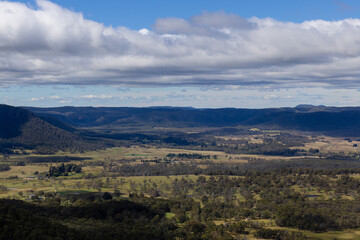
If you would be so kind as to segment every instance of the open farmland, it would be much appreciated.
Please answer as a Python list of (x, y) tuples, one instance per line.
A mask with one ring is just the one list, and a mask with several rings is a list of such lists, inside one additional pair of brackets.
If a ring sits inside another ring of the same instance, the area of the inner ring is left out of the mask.
[[(102, 202), (128, 199), (132, 201), (145, 201), (149, 199), (169, 201), (179, 201), (187, 205), (179, 208), (173, 207), (167, 210), (164, 216), (168, 221), (173, 221), (179, 229), (183, 229), (186, 224), (194, 218), (201, 222), (211, 220), (215, 229), (225, 228), (222, 237), (236, 236), (251, 239), (259, 239), (263, 236), (272, 234), (284, 236), (284, 239), (357, 239), (358, 235), (357, 221), (360, 217), (353, 213), (360, 191), (357, 190), (360, 172), (360, 165), (350, 172), (340, 167), (339, 162), (357, 166), (356, 155), (357, 147), (353, 146), (358, 141), (335, 137), (313, 136), (300, 145), (291, 147), (305, 150), (300, 155), (284, 156), (241, 152), (231, 153), (221, 149), (227, 143), (233, 146), (237, 145), (255, 144), (259, 146), (270, 144), (269, 137), (283, 142), (282, 132), (260, 134), (258, 131), (256, 135), (224, 136), (215, 136), (217, 151), (186, 148), (165, 147), (148, 144), (134, 145), (130, 147), (117, 147), (85, 152), (70, 152), (62, 151), (49, 155), (39, 154), (29, 151), (25, 154), (4, 155), (0, 164), (10, 165), (10, 170), (0, 172), (0, 198), (15, 199), (42, 205), (58, 203), (62, 206), (79, 206), (89, 201)], [(289, 219), (282, 213), (282, 205), (277, 205), (274, 198), (306, 214), (314, 211), (320, 203), (324, 209), (319, 213), (324, 222), (320, 225), (309, 225), (305, 227), (293, 220)], [(81, 166), (81, 172), (71, 172), (58, 176), (48, 176), (52, 167), (57, 169), (63, 165)], [(311, 170), (307, 167), (328, 162), (327, 168), (317, 168)], [(335, 202), (346, 210), (333, 212), (332, 206)], [(349, 213), (354, 214), (346, 221), (333, 221)], [(80, 227), (83, 223), (79, 220), (76, 225)]]

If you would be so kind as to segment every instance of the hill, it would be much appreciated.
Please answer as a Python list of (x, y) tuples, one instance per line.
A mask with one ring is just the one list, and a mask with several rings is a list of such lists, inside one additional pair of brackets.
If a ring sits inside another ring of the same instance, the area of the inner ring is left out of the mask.
[(66, 129), (75, 130), (74, 128), (65, 123), (63, 124), (58, 120), (52, 120), (60, 127), (57, 127), (38, 117), (28, 110), (22, 108), (5, 105), (0, 105), (0, 150), (3, 152), (9, 152), (13, 148), (37, 149), (40, 152), (51, 152), (59, 150), (80, 150), (97, 148), (98, 144), (92, 143), (75, 134), (65, 130)]
[(124, 126), (133, 127), (137, 126), (148, 127), (220, 127), (238, 126), (256, 127), (276, 129), (309, 131), (325, 132), (331, 134), (358, 135), (360, 132), (360, 107), (332, 107), (305, 105), (300, 105), (294, 108), (245, 109), (228, 108), (218, 109), (205, 109), (185, 108), (163, 107), (137, 108), (115, 107), (101, 107), (97, 108), (91, 107), (70, 107), (48, 108), (26, 108), (43, 117), (53, 117), (74, 126), (79, 127)]

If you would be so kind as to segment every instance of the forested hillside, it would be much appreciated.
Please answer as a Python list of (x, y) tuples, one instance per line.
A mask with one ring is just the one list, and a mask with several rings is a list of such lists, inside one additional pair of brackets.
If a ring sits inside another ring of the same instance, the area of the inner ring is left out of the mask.
[[(2, 153), (7, 153), (11, 152), (13, 148), (34, 149), (41, 153), (42, 152), (49, 153), (60, 150), (68, 150), (77, 151), (91, 149), (100, 148), (103, 143), (96, 142), (98, 143), (88, 141), (74, 134), (53, 125), (39, 118), (29, 111), (25, 109), (21, 108), (4, 105), (0, 105), (0, 149)], [(69, 130), (74, 128), (68, 127)], [(67, 126), (67, 124), (63, 124), (63, 126)]]
[(101, 107), (97, 108), (91, 107), (70, 107), (48, 108), (26, 108), (43, 117), (54, 117), (58, 119), (74, 126), (81, 127), (118, 126), (173, 127), (220, 127), (237, 126), (256, 127), (308, 131), (320, 131), (329, 133), (346, 135), (357, 134), (360, 132), (360, 108), (352, 107), (345, 108), (327, 107), (321, 106), (317, 107), (313, 106), (299, 106), (295, 108), (248, 109), (237, 109), (233, 108), (213, 109), (180, 108), (166, 107), (160, 107), (138, 108), (113, 107), (109, 108)]

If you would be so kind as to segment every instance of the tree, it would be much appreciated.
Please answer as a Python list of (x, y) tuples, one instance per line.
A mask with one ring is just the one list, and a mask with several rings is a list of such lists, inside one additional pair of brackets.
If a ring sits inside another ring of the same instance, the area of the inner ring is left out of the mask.
[(119, 190), (116, 189), (114, 192), (114, 196), (116, 197), (120, 197), (121, 194)]
[(107, 192), (105, 192), (102, 197), (104, 200), (111, 200), (113, 198), (111, 194)]

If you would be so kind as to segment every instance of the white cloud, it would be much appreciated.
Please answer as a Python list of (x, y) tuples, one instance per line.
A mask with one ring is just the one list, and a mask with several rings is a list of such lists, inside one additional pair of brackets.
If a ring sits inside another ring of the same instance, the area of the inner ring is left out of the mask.
[(53, 96), (49, 96), (48, 98), (53, 100), (56, 99), (54, 100), (60, 99), (60, 96), (54, 95)]
[(148, 29), (144, 28), (142, 29), (141, 30), (140, 28), (139, 33), (143, 35), (147, 35), (151, 33), (150, 32)]
[(90, 99), (110, 99), (114, 97), (110, 95), (101, 94), (103, 95), (97, 95), (89, 94), (91, 95), (87, 95), (81, 96), (81, 98)]
[(276, 94), (267, 94), (269, 95), (265, 95), (264, 98), (265, 99), (274, 99), (278, 98), (278, 95)]
[(56, 95), (51, 95), (53, 96), (39, 97), (33, 97), (29, 100), (33, 102), (44, 101), (53, 100), (57, 100), (61, 99), (61, 97)]
[(38, 101), (42, 101), (46, 99), (44, 97), (40, 97), (38, 98), (31, 98), (30, 101), (34, 102)]
[(245, 19), (239, 16), (222, 12), (210, 13), (206, 12), (188, 19), (173, 18), (157, 19), (152, 30), (144, 29), (137, 31), (122, 27), (109, 27), (99, 23), (85, 19), (82, 14), (69, 10), (45, 0), (38, 0), (35, 10), (22, 3), (0, 1), (0, 85), (23, 84), (117, 85), (140, 86), (195, 85), (199, 86), (224, 85), (233, 86), (304, 87), (325, 87), (354, 88), (359, 86), (360, 72), (360, 19), (346, 19), (339, 21), (329, 21), (317, 20), (300, 23), (282, 22), (271, 19), (261, 19), (257, 18)]

